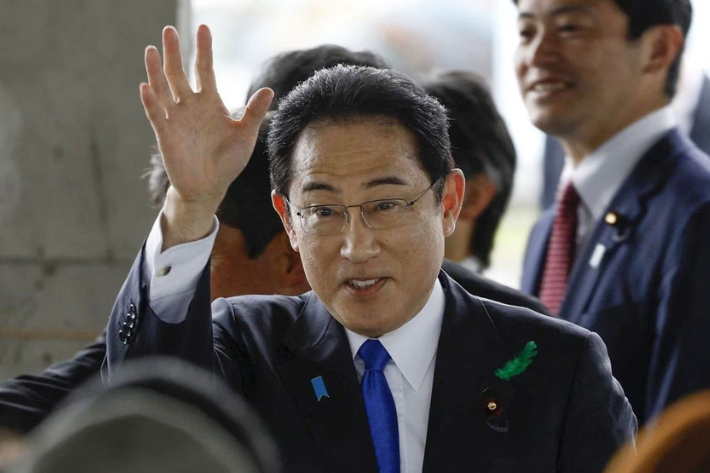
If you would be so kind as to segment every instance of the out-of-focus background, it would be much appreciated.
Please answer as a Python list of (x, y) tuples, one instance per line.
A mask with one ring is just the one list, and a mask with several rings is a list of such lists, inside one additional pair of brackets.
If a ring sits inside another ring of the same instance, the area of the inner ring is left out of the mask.
[[(512, 133), (518, 152), (518, 168), (513, 199), (496, 239), (492, 266), (485, 275), (511, 286), (517, 286), (528, 232), (539, 212), (542, 171), (543, 136), (530, 125), (518, 93), (511, 61), (517, 40), (516, 11), (512, 2), (503, 0), (270, 0), (63, 0), (0, 0), (0, 380), (24, 372), (36, 372), (53, 362), (66, 358), (91, 341), (104, 328), (117, 292), (158, 211), (149, 206), (144, 174), (155, 140), (138, 98), (138, 84), (144, 80), (143, 51), (147, 44), (159, 45), (162, 26), (177, 25), (183, 38), (185, 59), (191, 58), (191, 43), (198, 24), (205, 23), (212, 27), (218, 87), (228, 107), (243, 105), (248, 87), (264, 60), (278, 52), (331, 43), (357, 50), (369, 49), (384, 56), (395, 68), (414, 76), (436, 69), (461, 69), (473, 71), (488, 79), (497, 103)], [(687, 68), (710, 71), (710, 56), (703, 49), (710, 40), (710, 1), (694, 0), (695, 18), (688, 45)]]

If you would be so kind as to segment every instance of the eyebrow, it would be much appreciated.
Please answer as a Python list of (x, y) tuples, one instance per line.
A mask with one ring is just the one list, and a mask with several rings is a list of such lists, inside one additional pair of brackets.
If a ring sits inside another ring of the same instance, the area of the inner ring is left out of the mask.
[(374, 188), (378, 186), (387, 185), (393, 185), (404, 186), (408, 184), (402, 179), (398, 177), (393, 175), (375, 179), (366, 183), (361, 186), (365, 189), (370, 189)]
[[(569, 6), (564, 6), (556, 8), (547, 14), (548, 15), (553, 17), (571, 13), (585, 13), (590, 14), (591, 10), (589, 6), (575, 5)], [(519, 20), (524, 19), (532, 19), (536, 16), (534, 14), (525, 12), (520, 12), (518, 18)]]
[[(393, 176), (387, 176), (374, 179), (363, 184), (361, 188), (368, 190), (379, 186), (388, 185), (394, 185), (403, 186), (407, 185), (407, 182), (397, 176), (391, 175)], [(315, 181), (306, 184), (302, 189), (302, 193), (318, 191), (324, 191), (336, 194), (340, 194), (342, 191), (329, 184), (321, 182)]]

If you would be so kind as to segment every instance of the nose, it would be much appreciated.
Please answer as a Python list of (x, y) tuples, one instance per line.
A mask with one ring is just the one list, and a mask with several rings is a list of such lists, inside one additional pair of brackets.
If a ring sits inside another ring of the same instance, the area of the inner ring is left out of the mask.
[(527, 43), (520, 45), (519, 57), (527, 67), (542, 67), (554, 64), (560, 59), (559, 39), (553, 32), (546, 28), (539, 28), (534, 37)]
[(380, 246), (377, 237), (377, 232), (371, 229), (365, 222), (361, 211), (353, 209), (350, 214), (350, 218), (343, 233), (343, 240), (340, 252), (341, 257), (349, 260), (353, 263), (363, 263), (378, 255), (380, 251)]

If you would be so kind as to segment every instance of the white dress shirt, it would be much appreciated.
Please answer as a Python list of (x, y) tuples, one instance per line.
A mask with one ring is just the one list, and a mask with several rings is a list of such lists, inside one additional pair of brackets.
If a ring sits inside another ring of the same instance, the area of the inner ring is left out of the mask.
[[(378, 338), (392, 358), (385, 367), (384, 373), (393, 396), (397, 413), (400, 445), (401, 473), (422, 473), (432, 389), (435, 362), (445, 305), (445, 296), (438, 278), (427, 302), (420, 312), (400, 328)], [(175, 246), (161, 253), (162, 243), (161, 212), (153, 226), (146, 243), (145, 258), (141, 269), (144, 281), (150, 281), (148, 298), (150, 307), (161, 320), (168, 323), (180, 323), (185, 319), (198, 279), (208, 260), (215, 240), (219, 224), (216, 218), (212, 232), (201, 240)], [(364, 361), (356, 354), (367, 338), (346, 329), (356, 371), (360, 380), (365, 372)]]
[(578, 210), (577, 249), (576, 255), (580, 255), (596, 224), (604, 215), (615, 196), (645, 153), (664, 135), (678, 124), (671, 109), (667, 106), (645, 116), (614, 136), (591, 154), (587, 156), (575, 167), (571, 159), (567, 156), (558, 191), (558, 198), (568, 182), (572, 182), (581, 199)]

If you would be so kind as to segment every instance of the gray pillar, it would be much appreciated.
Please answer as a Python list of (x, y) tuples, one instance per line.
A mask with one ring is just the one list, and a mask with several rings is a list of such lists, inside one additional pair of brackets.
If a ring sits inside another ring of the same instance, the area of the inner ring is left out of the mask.
[(147, 44), (160, 45), (161, 28), (167, 24), (186, 25), (185, 6), (180, 0), (143, 1), (139, 0), (1, 0), (0, 9), (0, 380), (24, 372), (38, 372), (50, 363), (69, 357), (103, 330), (117, 292), (158, 211), (148, 206), (147, 180), (142, 179), (155, 140), (139, 100), (138, 84), (145, 79), (143, 52)]

